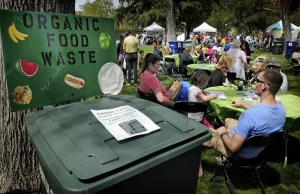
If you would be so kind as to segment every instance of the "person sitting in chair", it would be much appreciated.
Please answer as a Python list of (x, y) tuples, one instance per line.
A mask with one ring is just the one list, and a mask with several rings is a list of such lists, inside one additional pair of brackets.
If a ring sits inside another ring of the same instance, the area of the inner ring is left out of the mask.
[(185, 48), (184, 52), (179, 54), (180, 61), (180, 65), (184, 65), (193, 64), (193, 59), (190, 53), (190, 48)]
[(294, 53), (292, 55), (291, 59), (298, 62), (298, 63), (299, 64), (295, 63), (294, 62), (295, 66), (300, 66), (300, 46), (296, 46), (298, 47), (295, 47)]
[(218, 65), (216, 66), (216, 70), (212, 72), (212, 73), (208, 81), (208, 87), (218, 86), (222, 86), (226, 81), (227, 76), (229, 72), (234, 61), (233, 57), (231, 55), (225, 54), (224, 53), (218, 62)]
[(255, 93), (260, 97), (260, 104), (256, 106), (252, 107), (250, 105), (237, 100), (232, 100), (232, 105), (235, 107), (240, 107), (246, 109), (239, 118), (239, 121), (227, 118), (225, 121), (225, 126), (218, 128), (213, 134), (213, 138), (209, 141), (207, 145), (214, 147), (225, 156), (230, 156), (239, 150), (237, 157), (241, 159), (249, 159), (257, 157), (260, 152), (265, 148), (263, 147), (248, 147), (240, 149), (247, 138), (251, 136), (259, 136), (268, 135), (277, 132), (281, 132), (285, 123), (286, 117), (286, 111), (283, 105), (277, 102), (275, 98), (276, 93), (278, 92), (283, 81), (281, 74), (277, 71), (272, 69), (266, 69), (258, 74), (256, 81), (256, 89)]
[(159, 56), (156, 55), (151, 53), (149, 53), (144, 57), (144, 61), (142, 65), (140, 70), (141, 74), (140, 79), (140, 88), (139, 88), (141, 92), (149, 94), (154, 94), (159, 103), (166, 106), (172, 107), (174, 104), (174, 102), (170, 100), (170, 95), (167, 91), (165, 87), (163, 86), (155, 75), (156, 73), (157, 75), (160, 65), (160, 60)]
[(270, 68), (280, 72), (281, 76), (282, 74), (283, 82), (281, 86), (279, 91), (282, 92), (288, 92), (288, 83), (287, 76), (283, 73), (281, 71), (281, 66), (279, 60), (278, 60), (274, 57), (272, 57), (270, 61), (267, 65), (266, 68)]
[(198, 63), (200, 61), (204, 61), (204, 55), (201, 49), (201, 46), (199, 45), (197, 46), (196, 47), (194, 51), (195, 55), (198, 56), (198, 61), (197, 59)]

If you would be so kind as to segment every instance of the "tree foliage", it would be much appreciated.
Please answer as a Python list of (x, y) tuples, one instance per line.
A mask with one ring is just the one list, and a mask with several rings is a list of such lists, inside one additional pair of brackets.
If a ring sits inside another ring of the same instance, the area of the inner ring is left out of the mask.
[(222, 0), (218, 5), (214, 4), (212, 13), (208, 21), (214, 26), (218, 28), (218, 30), (222, 31), (234, 27), (239, 31), (248, 33), (254, 30), (262, 30), (274, 22), (278, 19), (275, 13), (271, 13), (263, 9), (266, 7), (269, 8), (271, 3), (266, 0), (244, 0), (238, 2), (234, 0)]
[(141, 1), (135, 0), (120, 0), (120, 6), (117, 10), (116, 8), (115, 16), (116, 22), (119, 28), (122, 28), (122, 25), (125, 20), (129, 25), (130, 25), (137, 28), (141, 28), (146, 26), (150, 24), (154, 21), (155, 21), (161, 25), (164, 26), (166, 25), (165, 17), (166, 19), (166, 13), (167, 12), (163, 11), (163, 8), (166, 4), (165, 0), (160, 1), (156, 0), (145, 0)]
[(100, 17), (109, 18), (113, 17), (113, 11), (114, 9), (112, 0), (96, 0), (92, 2), (91, 2), (88, 0), (86, 3), (80, 6), (82, 10), (83, 11), (76, 12), (77, 15), (85, 16), (89, 16)]
[[(122, 27), (122, 22), (125, 20), (133, 26), (140, 28), (147, 26), (155, 21), (156, 22), (163, 26), (167, 26), (167, 22), (169, 17), (166, 16), (169, 14), (174, 14), (174, 18), (175, 22), (177, 28), (176, 29), (180, 31), (184, 28), (187, 34), (195, 27), (199, 25), (207, 19), (211, 10), (212, 2), (217, 2), (218, 4), (219, 0), (162, 0), (145, 0), (141, 1), (135, 0), (119, 0), (121, 7), (116, 10), (115, 18), (118, 24), (119, 28)], [(171, 5), (174, 6), (175, 14), (171, 10)]]
[(178, 9), (178, 15), (177, 24), (180, 26), (182, 24), (184, 25), (186, 32), (186, 37), (192, 30), (192, 29), (196, 27), (202, 23), (207, 20), (210, 14), (214, 0), (205, 0), (207, 1), (200, 0), (202, 1), (196, 0), (184, 0), (186, 1), (181, 1), (177, 9)]

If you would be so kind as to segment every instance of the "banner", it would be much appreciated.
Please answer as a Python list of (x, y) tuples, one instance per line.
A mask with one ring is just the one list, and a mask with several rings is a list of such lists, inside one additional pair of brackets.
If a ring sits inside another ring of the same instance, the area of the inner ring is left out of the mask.
[(108, 62), (117, 62), (116, 45), (114, 25), (114, 20), (112, 19), (89, 17), (82, 17), (74, 15), (56, 14), (33, 12), (21, 12), (4, 10), (0, 10), (0, 27), (2, 42), (5, 68), (7, 80), (11, 111), (15, 111), (39, 107), (52, 104), (94, 96), (100, 96), (101, 92), (98, 81), (98, 74), (102, 66)]

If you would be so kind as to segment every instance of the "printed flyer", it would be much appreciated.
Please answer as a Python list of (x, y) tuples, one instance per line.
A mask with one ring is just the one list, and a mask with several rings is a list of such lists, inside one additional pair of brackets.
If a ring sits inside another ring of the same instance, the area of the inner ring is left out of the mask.
[(136, 109), (130, 106), (127, 105), (111, 109), (101, 110), (90, 110), (94, 115), (104, 126), (118, 141), (122, 140), (136, 136), (149, 133), (156, 130), (161, 129), (154, 122), (145, 115)]

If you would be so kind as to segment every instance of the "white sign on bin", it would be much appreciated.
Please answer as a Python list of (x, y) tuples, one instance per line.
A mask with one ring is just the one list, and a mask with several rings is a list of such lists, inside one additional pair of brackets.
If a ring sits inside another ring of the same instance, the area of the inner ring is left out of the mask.
[(293, 46), (292, 43), (289, 43), (288, 46)]

